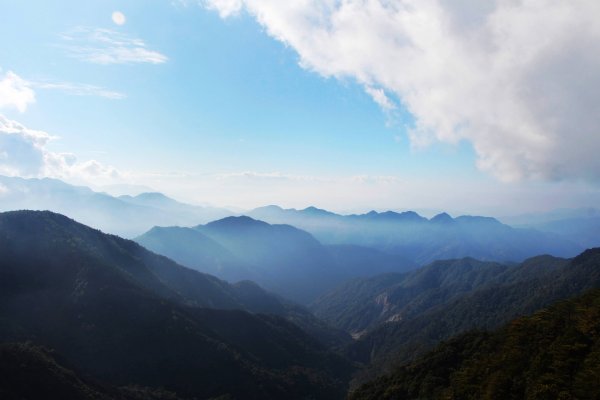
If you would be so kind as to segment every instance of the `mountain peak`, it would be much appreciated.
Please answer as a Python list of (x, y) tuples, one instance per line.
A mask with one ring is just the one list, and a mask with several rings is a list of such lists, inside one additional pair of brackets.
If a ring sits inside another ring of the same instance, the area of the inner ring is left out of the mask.
[(232, 216), (228, 217), (215, 221), (206, 224), (207, 227), (216, 228), (243, 228), (248, 227), (269, 226), (266, 222), (254, 219), (248, 216), (243, 215), (241, 216)]
[(306, 214), (315, 215), (335, 215), (332, 212), (322, 209), (312, 206), (310, 206), (300, 211)]
[(375, 218), (379, 220), (395, 221), (418, 222), (425, 220), (425, 218), (421, 216), (417, 213), (413, 211), (408, 211), (399, 213), (394, 211), (389, 210), (384, 212), (379, 213), (373, 210), (363, 215), (369, 218)]
[(162, 193), (158, 192), (144, 192), (146, 193), (141, 193), (135, 196), (132, 196), (136, 199), (143, 200), (172, 200), (172, 199)]
[(430, 220), (431, 222), (436, 223), (443, 223), (441, 224), (450, 223), (454, 221), (454, 220), (450, 215), (445, 212), (443, 212), (436, 215), (432, 218)]

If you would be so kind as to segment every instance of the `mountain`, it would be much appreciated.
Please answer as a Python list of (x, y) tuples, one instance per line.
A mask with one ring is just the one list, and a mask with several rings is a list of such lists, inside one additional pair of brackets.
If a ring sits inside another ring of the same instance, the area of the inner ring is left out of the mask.
[(243, 261), (238, 259), (235, 255), (220, 244), (197, 229), (181, 227), (154, 227), (134, 240), (141, 245), (157, 253), (168, 257), (181, 264), (198, 271), (211, 274), (230, 281), (236, 281), (252, 278), (249, 270), (243, 266)]
[(587, 248), (600, 246), (600, 216), (594, 217), (582, 217), (563, 219), (536, 224), (534, 228), (542, 231), (564, 236)]
[(53, 398), (64, 400), (179, 400), (175, 394), (163, 390), (138, 387), (123, 387), (119, 388), (101, 383), (90, 378), (81, 376), (63, 363), (56, 353), (42, 347), (33, 345), (29, 343), (5, 343), (0, 345), (0, 398), (8, 400), (22, 400), (48, 398), (51, 393)]
[(558, 303), (531, 316), (516, 319), (494, 332), (472, 332), (458, 337), (441, 344), (434, 350), (410, 364), (402, 366), (389, 375), (365, 384), (352, 393), (351, 400), (427, 399), (597, 399), (600, 392), (600, 290), (596, 289), (574, 299)]
[(509, 221), (517, 226), (521, 226), (525, 228), (531, 228), (561, 236), (576, 243), (585, 248), (588, 248), (600, 246), (600, 210), (592, 208), (583, 208), (579, 209), (560, 209), (545, 213), (533, 214), (528, 214), (512, 217), (506, 217), (502, 220)]
[(0, 211), (8, 211), (25, 209), (42, 210), (49, 210), (63, 214), (106, 232), (128, 237), (136, 236), (156, 225), (166, 226), (171, 225), (187, 225), (203, 223), (232, 214), (229, 210), (207, 207), (192, 206), (177, 202), (159, 193), (145, 193), (134, 197), (130, 196), (113, 197), (105, 193), (100, 193), (83, 186), (73, 186), (59, 180), (47, 178), (41, 179), (28, 179), (0, 176), (0, 186), (4, 188), (0, 196)]
[(452, 298), (471, 291), (494, 280), (508, 270), (508, 266), (490, 262), (482, 262), (469, 258), (456, 260), (437, 261), (428, 266), (403, 274), (384, 274), (369, 278), (355, 279), (345, 283), (339, 287), (316, 300), (310, 308), (318, 317), (341, 329), (351, 333), (354, 337), (358, 337), (381, 323), (409, 319), (448, 301)]
[(540, 256), (510, 267), (504, 272), (471, 290), (456, 296), (452, 296), (430, 308), (423, 308), (420, 313), (407, 318), (381, 324), (371, 330), (349, 346), (346, 354), (353, 359), (370, 365), (355, 379), (360, 382), (389, 371), (395, 365), (413, 360), (442, 341), (461, 333), (474, 329), (494, 329), (514, 318), (532, 313), (557, 301), (579, 295), (587, 290), (600, 287), (600, 249), (591, 249), (570, 260), (558, 259), (548, 256)]
[(486, 261), (517, 262), (539, 254), (548, 254), (565, 257), (571, 257), (582, 251), (585, 247), (553, 233), (524, 228), (520, 229), (513, 228), (489, 217), (465, 216), (454, 218), (445, 213), (440, 214), (429, 220), (411, 211), (399, 213), (391, 211), (381, 212), (372, 211), (365, 214), (351, 215), (341, 215), (321, 210), (317, 213), (312, 207), (303, 210), (285, 209), (275, 206), (267, 206), (248, 212), (249, 216), (271, 223), (290, 224), (311, 233), (324, 244), (350, 244), (373, 248), (389, 253), (400, 255), (422, 265), (441, 259), (471, 257)]
[[(0, 342), (30, 342), (53, 349), (80, 373), (114, 386), (135, 385), (164, 389), (183, 397), (205, 398), (229, 395), (233, 398), (255, 399), (264, 398), (343, 398), (344, 386), (351, 368), (342, 358), (330, 353), (313, 338), (284, 318), (273, 315), (251, 313), (236, 308), (256, 297), (246, 285), (234, 287), (213, 277), (182, 267), (168, 259), (150, 252), (133, 242), (89, 228), (63, 216), (49, 212), (20, 211), (0, 214)], [(255, 308), (269, 308), (268, 298), (254, 303)]]
[(313, 300), (319, 295), (348, 279), (360, 276), (366, 276), (387, 271), (402, 271), (414, 267), (412, 263), (397, 255), (389, 255), (377, 250), (356, 246), (324, 246), (309, 233), (288, 225), (269, 224), (244, 216), (227, 218), (191, 228), (171, 227), (154, 228), (134, 240), (146, 247), (191, 268), (216, 275), (229, 281), (252, 280), (270, 290), (283, 296), (305, 304)]

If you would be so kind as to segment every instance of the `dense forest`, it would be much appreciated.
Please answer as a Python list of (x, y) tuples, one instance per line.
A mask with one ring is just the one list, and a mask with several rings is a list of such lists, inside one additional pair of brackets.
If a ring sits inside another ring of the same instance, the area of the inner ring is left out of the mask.
[(579, 297), (561, 302), (527, 317), (518, 318), (495, 332), (470, 332), (443, 343), (421, 358), (396, 370), (393, 374), (375, 380), (362, 386), (351, 394), (351, 400), (421, 399), (600, 399), (600, 290), (595, 289)]

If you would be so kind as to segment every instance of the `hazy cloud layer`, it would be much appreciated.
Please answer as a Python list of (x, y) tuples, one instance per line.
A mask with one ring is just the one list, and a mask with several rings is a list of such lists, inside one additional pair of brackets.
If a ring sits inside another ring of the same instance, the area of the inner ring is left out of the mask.
[(296, 50), (302, 66), (325, 76), (356, 79), (384, 109), (391, 109), (398, 100), (413, 115), (416, 122), (409, 132), (413, 145), (423, 145), (435, 140), (454, 143), (465, 139), (471, 142), (478, 156), (478, 166), (507, 181), (529, 178), (557, 180), (575, 178), (597, 180), (600, 176), (600, 79), (600, 25), (597, 21), (600, 11), (598, 0), (467, 0), (453, 1), (431, 0), (314, 0), (292, 1), (268, 0), (203, 0), (203, 4), (226, 17), (244, 10), (256, 18), (271, 36)]
[(75, 155), (68, 153), (58, 153), (50, 151), (47, 147), (49, 142), (56, 138), (45, 132), (28, 128), (17, 122), (0, 115), (0, 175), (31, 177), (51, 177), (84, 182), (111, 181), (120, 177), (120, 173), (114, 168), (102, 164), (95, 160), (79, 161)]
[(28, 105), (35, 102), (35, 93), (30, 87), (28, 82), (20, 77), (16, 74), (10, 71), (4, 74), (2, 74), (0, 69), (0, 109), (5, 108), (15, 108), (21, 112), (25, 111)]
[(169, 58), (158, 51), (148, 49), (144, 41), (113, 30), (107, 29), (83, 27), (79, 27), (69, 32), (62, 35), (64, 41), (63, 45), (70, 56), (88, 62), (98, 64), (122, 64), (145, 63), (158, 64), (165, 63)]

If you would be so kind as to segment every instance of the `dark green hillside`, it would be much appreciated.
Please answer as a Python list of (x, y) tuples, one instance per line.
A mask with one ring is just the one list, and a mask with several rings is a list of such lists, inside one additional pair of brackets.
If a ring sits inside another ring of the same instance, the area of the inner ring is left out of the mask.
[(4, 400), (34, 400), (52, 398), (64, 400), (178, 400), (177, 396), (166, 391), (133, 386), (118, 388), (107, 385), (79, 375), (70, 368), (54, 353), (44, 348), (27, 343), (11, 343), (7, 344), (0, 344), (0, 397)]
[(547, 256), (537, 257), (509, 269), (493, 283), (456, 298), (411, 319), (382, 325), (357, 341), (348, 348), (348, 354), (353, 358), (370, 364), (368, 368), (357, 380), (359, 382), (377, 376), (383, 372), (389, 372), (394, 365), (410, 361), (432, 348), (438, 343), (455, 335), (474, 329), (493, 329), (517, 317), (530, 314), (557, 301), (577, 296), (589, 289), (600, 287), (600, 249), (589, 250), (570, 260), (563, 260)]
[(386, 321), (397, 321), (409, 319), (492, 281), (506, 271), (509, 267), (495, 263), (478, 261), (470, 258), (465, 259), (438, 261), (428, 266), (403, 274), (386, 274), (373, 277), (352, 280), (316, 300), (311, 306), (312, 311), (319, 317), (332, 325), (356, 335), (359, 335)]
[(350, 396), (351, 400), (420, 399), (474, 399), (600, 399), (600, 290), (596, 289), (578, 298), (562, 302), (527, 317), (516, 319), (501, 329), (492, 333), (469, 333), (442, 344), (433, 351), (414, 362), (398, 369), (391, 375), (375, 380), (361, 387)]
[(311, 337), (283, 318), (234, 310), (218, 310), (197, 307), (217, 306), (237, 308), (242, 299), (235, 296), (236, 289), (217, 279), (182, 267), (165, 258), (149, 252), (133, 242), (103, 234), (60, 215), (47, 212), (21, 211), (0, 214), (0, 341), (29, 341), (54, 349), (80, 372), (116, 386), (135, 385), (164, 388), (182, 397), (203, 398), (229, 394), (235, 398), (252, 399), (275, 398), (312, 398), (327, 399), (343, 397), (350, 368), (342, 359), (329, 353)]

